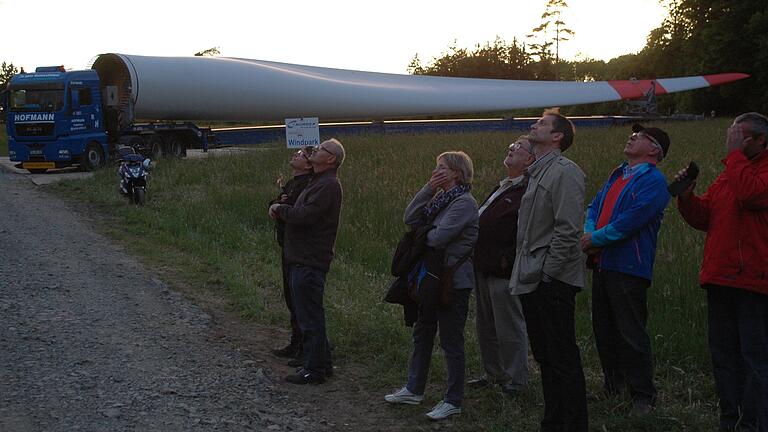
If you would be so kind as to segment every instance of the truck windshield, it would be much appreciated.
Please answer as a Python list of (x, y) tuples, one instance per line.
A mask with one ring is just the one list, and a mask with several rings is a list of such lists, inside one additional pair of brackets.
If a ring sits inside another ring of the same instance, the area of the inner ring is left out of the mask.
[(64, 89), (15, 89), (10, 91), (10, 111), (36, 111), (53, 112), (61, 110), (64, 105)]

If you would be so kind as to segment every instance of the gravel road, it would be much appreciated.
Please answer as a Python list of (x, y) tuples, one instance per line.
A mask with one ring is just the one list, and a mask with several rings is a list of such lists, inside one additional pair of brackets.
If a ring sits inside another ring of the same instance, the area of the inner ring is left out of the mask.
[(271, 372), (215, 335), (213, 321), (203, 310), (163, 284), (122, 249), (93, 230), (85, 220), (62, 201), (38, 189), (26, 176), (0, 171), (0, 431), (243, 431), (320, 430), (328, 428), (288, 401), (271, 381)]

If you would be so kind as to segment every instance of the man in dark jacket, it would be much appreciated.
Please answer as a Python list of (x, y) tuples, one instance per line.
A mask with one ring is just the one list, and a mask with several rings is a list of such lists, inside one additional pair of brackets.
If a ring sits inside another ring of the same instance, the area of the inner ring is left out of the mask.
[(653, 382), (653, 362), (650, 338), (647, 331), (647, 290), (650, 286), (658, 233), (669, 197), (665, 177), (655, 166), (667, 155), (670, 143), (668, 135), (660, 128), (645, 128), (636, 123), (623, 151), (627, 160), (612, 172), (608, 180), (589, 205), (581, 245), (583, 250), (589, 255), (588, 264), (593, 270), (592, 313), (595, 342), (604, 374), (604, 392), (609, 395), (617, 394), (626, 388), (633, 399), (632, 415), (643, 415), (649, 413), (655, 405), (657, 392)]
[(507, 290), (515, 257), (518, 213), (520, 202), (528, 183), (523, 171), (534, 162), (535, 158), (530, 142), (525, 135), (509, 146), (503, 162), (507, 170), (507, 177), (500, 182), (479, 209), (479, 235), (474, 254), (477, 311), (476, 318), (476, 328), (485, 376), (468, 382), (469, 386), (482, 386), (494, 383), (499, 384), (503, 392), (514, 395), (526, 385), (529, 379), (527, 334), (521, 305), (518, 296), (510, 294)]
[[(694, 228), (706, 232), (703, 261), (700, 274), (700, 284), (707, 291), (709, 344), (717, 393), (719, 398), (721, 431), (768, 431), (768, 151), (766, 145), (768, 138), (768, 118), (758, 113), (747, 113), (737, 117), (727, 131), (726, 148), (727, 154), (723, 160), (725, 169), (702, 196), (693, 195), (694, 183), (677, 198), (678, 208), (685, 221)], [(678, 180), (687, 174), (683, 169), (678, 175)]]
[[(285, 223), (277, 218), (275, 225), (277, 241), (281, 249), (281, 257), (283, 281), (283, 292), (286, 305), (290, 313), (290, 321), (292, 332), (290, 341), (288, 345), (280, 349), (273, 350), (274, 354), (280, 357), (291, 358), (301, 356), (302, 336), (294, 310), (289, 281), (289, 267), (285, 260), (285, 255), (283, 250), (284, 242)], [(291, 156), (289, 163), (293, 172), (293, 178), (282, 187), (280, 193), (269, 205), (280, 204), (294, 205), (298, 197), (310, 181), (312, 173), (312, 166), (309, 161), (312, 151), (312, 147), (305, 147), (294, 152)]]
[(345, 154), (344, 148), (338, 140), (330, 139), (317, 146), (309, 158), (315, 174), (293, 206), (285, 204), (273, 204), (269, 209), (270, 217), (285, 221), (285, 257), (290, 269), (290, 285), (298, 322), (303, 334), (303, 367), (285, 378), (288, 382), (296, 384), (321, 383), (333, 373), (330, 346), (327, 338), (323, 301), (326, 276), (333, 258), (342, 200), (342, 189), (337, 176), (337, 170), (344, 160)]

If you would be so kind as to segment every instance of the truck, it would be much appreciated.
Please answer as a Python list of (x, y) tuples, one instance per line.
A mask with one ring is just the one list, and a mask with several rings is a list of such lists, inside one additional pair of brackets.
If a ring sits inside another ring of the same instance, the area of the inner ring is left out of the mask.
[(187, 121), (137, 123), (134, 114), (134, 105), (130, 85), (121, 87), (110, 80), (109, 69), (67, 70), (62, 66), (37, 67), (34, 72), (15, 74), (7, 85), (6, 124), (9, 157), (12, 162), (18, 162), (17, 167), (40, 174), (50, 169), (78, 165), (85, 170), (96, 169), (114, 157), (119, 146), (129, 145), (146, 156), (155, 159), (162, 156), (185, 157), (187, 148), (196, 147), (206, 148), (215, 139), (212, 131)]

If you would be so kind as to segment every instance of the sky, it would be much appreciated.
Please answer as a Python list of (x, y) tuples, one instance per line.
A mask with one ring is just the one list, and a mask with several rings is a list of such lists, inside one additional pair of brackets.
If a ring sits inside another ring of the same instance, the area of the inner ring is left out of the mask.
[[(274, 61), (335, 68), (394, 73), (407, 73), (407, 66), (416, 53), (424, 66), (446, 51), (450, 45), (469, 48), (492, 41), (498, 36), (510, 43), (515, 37), (521, 42), (540, 23), (546, 0), (478, 0), (461, 2), (449, 0), (388, 0), (379, 2), (334, 0), (255, 1), (137, 0), (0, 0), (0, 27), (4, 36), (0, 40), (0, 62), (9, 62), (30, 72), (37, 66), (63, 65), (68, 69), (87, 69), (98, 54), (107, 53), (159, 56), (188, 56), (211, 47), (218, 47), (222, 56)], [(562, 19), (576, 33), (571, 40), (560, 45), (561, 58), (574, 59), (590, 58), (608, 60), (620, 55), (637, 52), (644, 47), (648, 33), (662, 22), (667, 12), (658, 0), (566, 0), (569, 6)]]

